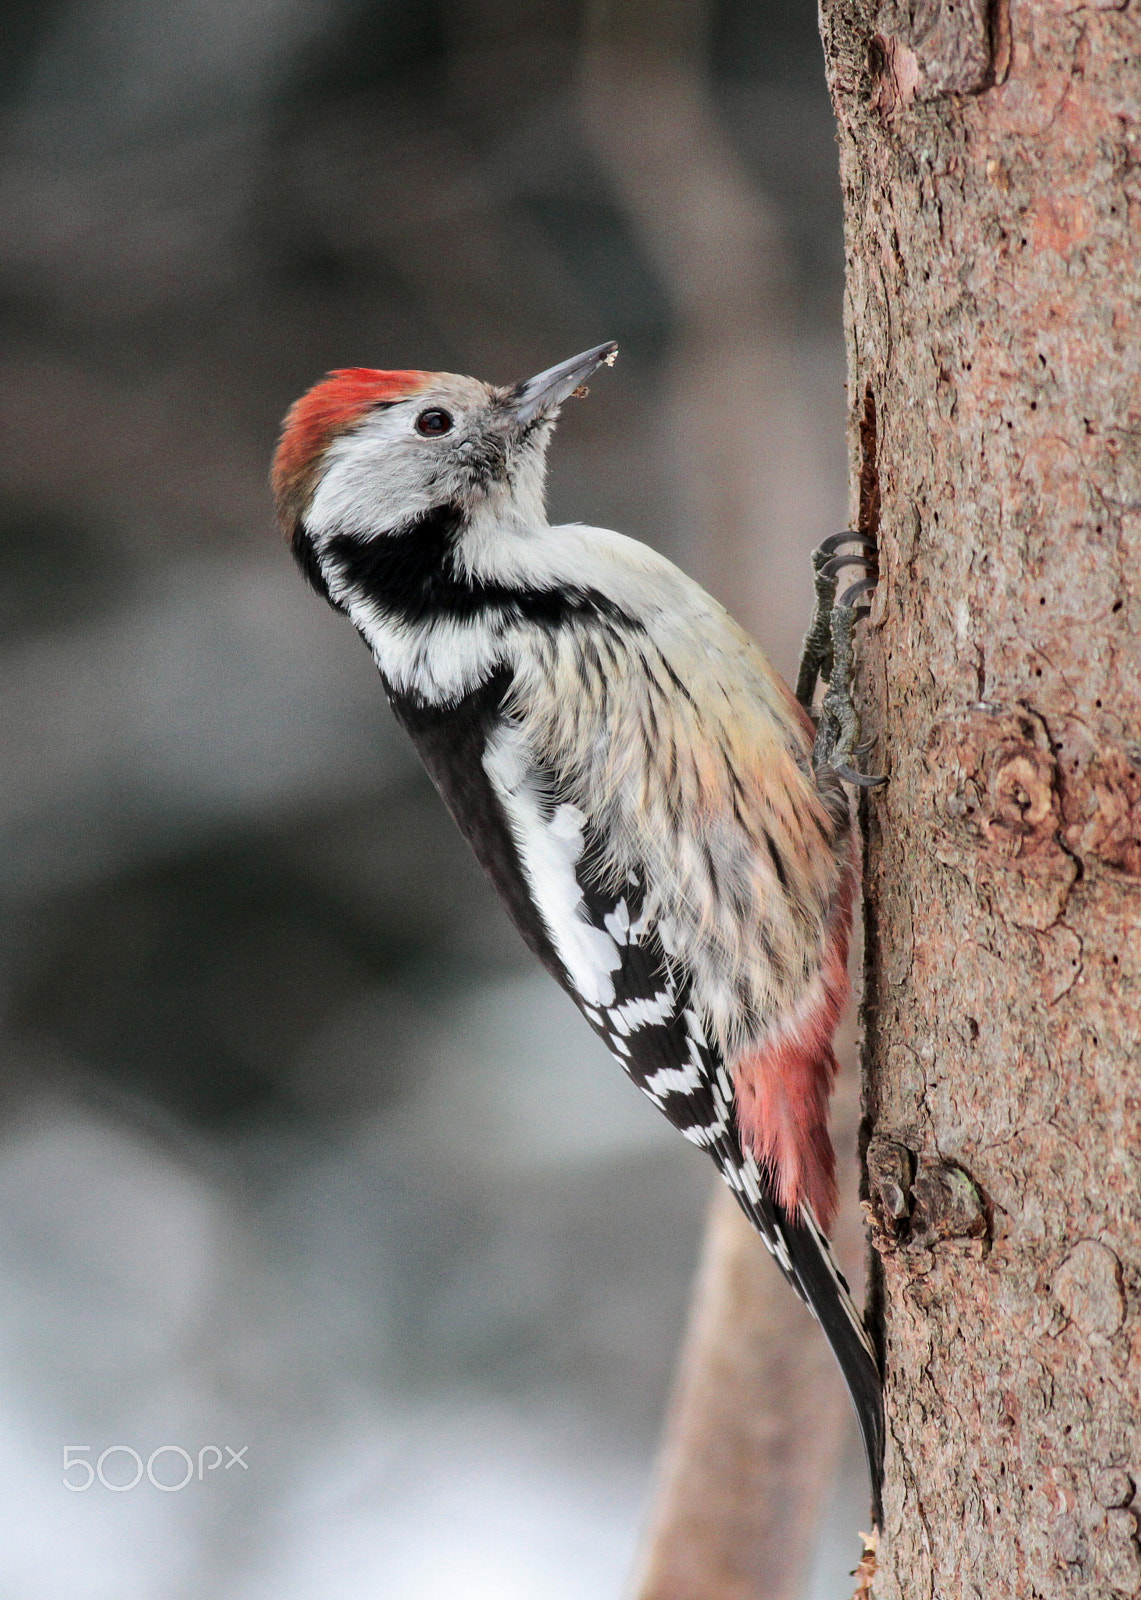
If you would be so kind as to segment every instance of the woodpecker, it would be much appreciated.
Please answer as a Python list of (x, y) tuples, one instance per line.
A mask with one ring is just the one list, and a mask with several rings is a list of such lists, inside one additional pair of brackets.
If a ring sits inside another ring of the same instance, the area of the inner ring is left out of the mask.
[[(837, 1197), (826, 1109), (837, 1065), (831, 1042), (847, 993), (846, 963), (855, 879), (844, 750), (821, 749), (812, 718), (730, 614), (671, 562), (630, 537), (581, 525), (549, 526), (543, 505), (547, 450), (560, 407), (618, 348), (608, 342), (508, 388), (449, 373), (352, 369), (331, 372), (287, 413), (271, 473), (278, 520), (307, 579), (357, 629), (373, 656), (389, 703), (524, 939), (638, 1086), (694, 1146), (707, 1150), (784, 1274), (819, 1319), (847, 1381), (863, 1434), (878, 1524), (883, 1425), (876, 1352), (826, 1240)], [(818, 613), (830, 603), (841, 563), (843, 536), (823, 546), (817, 577)], [(816, 664), (831, 665), (817, 626)]]

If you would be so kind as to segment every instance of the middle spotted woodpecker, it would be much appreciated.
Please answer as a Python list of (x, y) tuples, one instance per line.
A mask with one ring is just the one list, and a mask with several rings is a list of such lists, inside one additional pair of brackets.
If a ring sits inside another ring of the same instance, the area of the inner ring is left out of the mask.
[(854, 886), (853, 842), (841, 760), (822, 748), (811, 718), (738, 624), (698, 585), (650, 548), (609, 530), (548, 524), (544, 508), (545, 456), (559, 407), (617, 348), (605, 344), (510, 388), (446, 373), (352, 369), (330, 373), (288, 412), (272, 471), (278, 518), (308, 579), (356, 628), (373, 654), (389, 702), (524, 938), (635, 1082), (693, 1144), (707, 1150), (784, 1273), (822, 1323), (855, 1402), (871, 1473), (877, 1523), (883, 1426), (880, 1379), (873, 1347), (825, 1238), (837, 1201), (826, 1109), (837, 1064), (831, 1042), (847, 993), (846, 961)]

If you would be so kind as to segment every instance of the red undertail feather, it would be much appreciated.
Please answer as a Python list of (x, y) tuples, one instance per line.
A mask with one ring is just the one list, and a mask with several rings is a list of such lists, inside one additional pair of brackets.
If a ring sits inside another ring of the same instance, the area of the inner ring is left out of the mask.
[(354, 367), (331, 372), (295, 402), (286, 415), (272, 467), (272, 485), (280, 519), (288, 534), (293, 524), (304, 512), (324, 452), (333, 439), (355, 424), (374, 407), (401, 399), (426, 387), (432, 375), (418, 370), (389, 371)]
[(778, 1201), (793, 1215), (807, 1201), (825, 1231), (830, 1227), (837, 1205), (835, 1158), (827, 1126), (827, 1106), (838, 1066), (831, 1042), (848, 994), (847, 957), (851, 909), (851, 886), (847, 884), (833, 919), (821, 973), (822, 985), (819, 1001), (799, 1020), (798, 1026), (776, 1035), (755, 1051), (743, 1053), (731, 1065), (742, 1139), (771, 1178)]

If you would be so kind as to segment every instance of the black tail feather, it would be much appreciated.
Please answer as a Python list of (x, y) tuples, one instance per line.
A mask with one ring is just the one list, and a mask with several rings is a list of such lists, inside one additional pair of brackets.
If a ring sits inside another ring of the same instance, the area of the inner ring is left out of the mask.
[(794, 1269), (809, 1306), (820, 1323), (847, 1384), (859, 1424), (870, 1477), (873, 1522), (877, 1527), (882, 1525), (882, 1482), (884, 1447), (884, 1421), (881, 1371), (866, 1329), (826, 1239), (812, 1219), (792, 1223), (784, 1215), (780, 1220)]
[[(748, 1159), (727, 1163), (725, 1151), (716, 1151), (722, 1169), (733, 1171), (729, 1181), (741, 1206), (787, 1278), (820, 1323), (845, 1380), (858, 1420), (870, 1477), (873, 1525), (882, 1525), (882, 1481), (884, 1446), (884, 1421), (881, 1372), (872, 1342), (828, 1241), (807, 1208), (794, 1221), (772, 1196), (764, 1177)], [(759, 1183), (742, 1183), (744, 1164), (759, 1177)]]

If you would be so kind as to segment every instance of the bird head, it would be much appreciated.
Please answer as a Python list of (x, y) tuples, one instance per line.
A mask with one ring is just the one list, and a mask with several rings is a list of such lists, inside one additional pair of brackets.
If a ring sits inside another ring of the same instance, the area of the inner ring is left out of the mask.
[(488, 519), (531, 527), (542, 526), (545, 459), (552, 427), (563, 402), (602, 364), (613, 361), (618, 346), (607, 342), (511, 387), (497, 387), (466, 376), (444, 373), (350, 369), (332, 372), (297, 401), (287, 414), (273, 465), (272, 480), (278, 517), (296, 552), (316, 578), (324, 546), (333, 538), (376, 539), (405, 530), (418, 519), (445, 508), (463, 523)]

